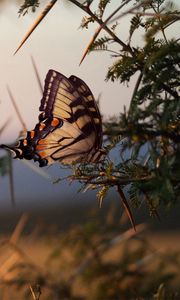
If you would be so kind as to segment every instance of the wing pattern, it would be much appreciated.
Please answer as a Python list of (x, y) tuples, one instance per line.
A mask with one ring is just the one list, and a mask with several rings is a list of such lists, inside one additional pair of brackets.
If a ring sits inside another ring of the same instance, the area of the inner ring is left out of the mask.
[(44, 166), (58, 161), (64, 164), (71, 164), (75, 162), (80, 162), (84, 161), (91, 162), (95, 162), (101, 158), (104, 152), (101, 148), (102, 142), (102, 126), (100, 113), (92, 93), (86, 84), (79, 78), (75, 76), (66, 77), (60, 73), (53, 70), (49, 70), (45, 80), (44, 91), (39, 110), (40, 110), (39, 121), (33, 130), (27, 132), (26, 138), (19, 141), (17, 147), (11, 148), (15, 153), (17, 158), (33, 159), (34, 161), (38, 161), (40, 166)]

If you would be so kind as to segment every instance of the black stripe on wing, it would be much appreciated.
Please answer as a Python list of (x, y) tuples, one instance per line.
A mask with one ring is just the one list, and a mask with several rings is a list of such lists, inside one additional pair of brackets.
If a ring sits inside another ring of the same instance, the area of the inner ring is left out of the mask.
[(48, 118), (48, 117), (52, 116), (52, 111), (53, 107), (56, 97), (59, 86), (59, 82), (61, 81), (64, 76), (61, 74), (55, 71), (51, 70), (49, 70), (46, 76), (45, 81), (43, 96), (42, 100), (41, 98), (41, 103), (39, 109), (41, 111), (45, 113), (44, 116), (44, 118)]
[[(45, 80), (45, 85), (44, 90), (43, 97), (41, 101), (40, 111), (44, 111), (40, 115), (39, 119), (42, 120), (51, 116), (59, 118), (67, 121), (70, 123), (76, 123), (76, 124), (82, 132), (85, 123), (89, 123), (91, 127), (96, 133), (97, 138), (95, 143), (95, 147), (99, 147), (101, 143), (101, 134), (102, 136), (101, 127), (101, 119), (99, 111), (92, 94), (90, 90), (84, 82), (80, 79), (72, 75), (69, 79), (60, 73), (52, 70), (49, 70)], [(85, 136), (87, 131), (84, 131)]]
[(97, 104), (91, 91), (85, 82), (81, 79), (73, 75), (72, 74), (69, 78), (69, 79), (72, 83), (76, 89), (80, 94), (82, 96), (85, 103), (85, 105), (88, 109), (94, 128), (96, 132), (97, 137), (97, 141), (96, 145), (97, 147), (101, 147), (102, 141), (102, 125), (101, 116)]
[[(51, 116), (66, 120), (71, 123), (75, 123), (79, 126), (78, 122), (83, 124), (82, 118), (86, 116), (86, 122), (90, 123), (91, 129), (95, 131), (97, 137), (94, 146), (98, 148), (101, 147), (102, 141), (102, 130), (101, 117), (96, 103), (92, 93), (84, 81), (77, 77), (72, 75), (69, 79), (60, 73), (53, 70), (49, 70), (45, 80), (45, 84), (43, 96), (41, 103), (40, 109), (43, 113), (39, 117), (40, 121)], [(80, 124), (79, 128), (82, 132), (84, 127)], [(85, 136), (87, 134), (85, 130), (84, 132)]]

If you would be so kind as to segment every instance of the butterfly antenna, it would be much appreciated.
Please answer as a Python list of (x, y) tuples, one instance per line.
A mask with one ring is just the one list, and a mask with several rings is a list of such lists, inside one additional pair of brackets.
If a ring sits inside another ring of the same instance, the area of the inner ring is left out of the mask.
[(39, 72), (34, 59), (32, 55), (31, 58), (32, 63), (36, 78), (37, 78), (39, 88), (41, 92), (42, 94), (43, 92), (43, 88), (39, 73)]

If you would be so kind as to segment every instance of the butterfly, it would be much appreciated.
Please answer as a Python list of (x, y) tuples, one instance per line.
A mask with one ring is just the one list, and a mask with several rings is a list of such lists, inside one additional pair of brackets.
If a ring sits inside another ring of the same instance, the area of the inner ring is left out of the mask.
[(6, 148), (14, 152), (16, 158), (38, 161), (40, 167), (46, 166), (58, 161), (63, 164), (70, 165), (74, 163), (85, 162), (98, 162), (105, 154), (105, 150), (101, 149), (102, 143), (102, 122), (100, 113), (97, 104), (91, 91), (84, 81), (73, 75), (68, 78), (58, 72), (53, 70), (49, 70), (46, 76), (42, 100), (39, 109), (40, 110), (39, 121), (33, 130), (27, 131), (26, 138), (20, 139), (15, 147), (10, 147), (5, 145), (1, 145), (2, 148)]

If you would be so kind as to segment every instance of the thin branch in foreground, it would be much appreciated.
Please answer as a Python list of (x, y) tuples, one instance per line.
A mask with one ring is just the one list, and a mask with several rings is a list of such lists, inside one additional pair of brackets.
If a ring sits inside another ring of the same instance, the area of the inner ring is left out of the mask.
[(26, 34), (18, 47), (14, 53), (14, 55), (16, 54), (28, 38), (35, 29), (44, 18), (54, 5), (57, 1), (58, 0), (51, 0), (47, 5), (43, 11), (38, 17), (35, 21), (31, 28), (30, 29)]
[[(113, 18), (109, 23), (113, 23), (123, 17), (127, 15), (127, 14), (131, 14), (137, 9), (141, 8), (145, 5), (150, 4), (148, 3), (152, 0), (146, 0), (142, 1), (135, 6), (134, 6), (130, 9), (129, 9), (121, 14)], [(139, 15), (139, 12), (136, 12), (136, 14), (138, 13)]]

